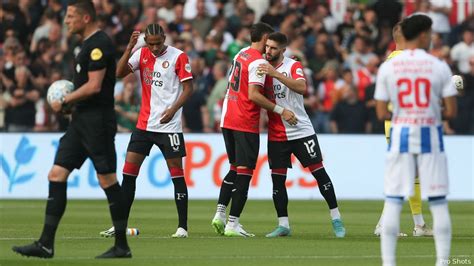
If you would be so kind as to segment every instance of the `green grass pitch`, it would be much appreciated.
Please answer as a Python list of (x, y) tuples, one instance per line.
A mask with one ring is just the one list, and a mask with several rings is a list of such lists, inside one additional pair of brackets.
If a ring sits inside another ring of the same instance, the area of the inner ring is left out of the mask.
[[(241, 220), (246, 230), (257, 235), (254, 239), (228, 238), (216, 235), (210, 225), (215, 209), (215, 201), (189, 201), (189, 229), (190, 237), (186, 239), (173, 239), (169, 237), (176, 230), (177, 218), (174, 201), (142, 200), (135, 201), (128, 226), (140, 228), (139, 237), (129, 237), (129, 243), (134, 257), (130, 260), (95, 260), (94, 256), (100, 254), (112, 245), (113, 240), (100, 238), (98, 233), (111, 225), (106, 199), (99, 201), (86, 201), (70, 200), (56, 236), (55, 257), (51, 260), (26, 258), (13, 253), (10, 246), (30, 243), (39, 237), (44, 217), (45, 200), (6, 201), (0, 201), (0, 265), (186, 265), (325, 265), (380, 265), (380, 239), (372, 234), (383, 205), (382, 201), (340, 201), (339, 205), (347, 231), (346, 239), (336, 239), (333, 234), (326, 204), (322, 201), (290, 201), (289, 210), (292, 236), (278, 239), (267, 239), (263, 236), (276, 226), (276, 216), (272, 201), (248, 201)], [(452, 253), (452, 264), (464, 262), (470, 264), (474, 263), (474, 202), (450, 202), (450, 209), (453, 227)], [(433, 238), (417, 238), (410, 236), (399, 240), (398, 245), (398, 265), (434, 265), (435, 255)], [(404, 205), (400, 229), (410, 235), (413, 224), (408, 205)], [(431, 217), (425, 202), (424, 214), (427, 222), (432, 225)]]

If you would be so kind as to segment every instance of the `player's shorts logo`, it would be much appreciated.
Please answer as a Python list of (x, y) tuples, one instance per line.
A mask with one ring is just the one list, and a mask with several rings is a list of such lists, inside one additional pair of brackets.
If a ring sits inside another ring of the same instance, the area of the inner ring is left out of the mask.
[[(169, 67), (170, 63), (169, 65), (169, 61), (165, 60), (167, 61), (165, 61), (162, 63), (162, 67), (165, 69)], [(190, 72), (189, 70), (188, 72)]]

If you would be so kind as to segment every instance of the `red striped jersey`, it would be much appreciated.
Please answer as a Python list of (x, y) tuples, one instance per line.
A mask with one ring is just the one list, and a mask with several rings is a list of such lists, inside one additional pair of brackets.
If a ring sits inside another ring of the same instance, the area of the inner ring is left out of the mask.
[[(268, 141), (285, 141), (298, 139), (310, 136), (315, 134), (315, 132), (311, 122), (305, 110), (303, 95), (297, 93), (291, 90), (284, 84), (277, 79), (267, 76), (265, 83), (265, 95), (274, 103), (294, 112), (298, 121), (297, 125), (293, 126), (287, 123), (279, 114), (272, 112), (267, 112), (269, 120), (268, 125)], [(298, 80), (306, 80), (304, 74), (303, 67), (300, 62), (294, 60), (287, 57), (284, 57), (283, 61), (276, 67), (276, 70), (286, 76)]]
[(163, 112), (174, 104), (182, 93), (182, 87), (181, 82), (192, 79), (191, 67), (187, 56), (183, 51), (168, 45), (164, 52), (156, 57), (147, 47), (142, 47), (132, 54), (128, 62), (130, 69), (139, 76), (139, 83), (142, 89), (142, 99), (140, 111), (136, 128), (143, 130), (157, 132), (182, 132), (182, 124), (181, 119), (182, 107), (177, 111), (172, 119), (168, 123), (162, 124), (160, 122)]
[(244, 132), (259, 133), (259, 127), (260, 111), (262, 109), (248, 98), (249, 85), (257, 85), (262, 87), (262, 95), (265, 78), (265, 74), (257, 73), (257, 67), (261, 64), (268, 63), (263, 58), (261, 52), (255, 49), (248, 47), (241, 50), (234, 58), (232, 67), (229, 73), (227, 92), (224, 100), (221, 123), (220, 127)]

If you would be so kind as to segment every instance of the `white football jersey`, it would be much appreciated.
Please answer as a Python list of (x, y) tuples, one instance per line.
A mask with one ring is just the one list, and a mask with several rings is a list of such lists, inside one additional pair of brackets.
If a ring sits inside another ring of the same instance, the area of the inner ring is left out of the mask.
[(142, 47), (132, 54), (128, 62), (129, 66), (139, 77), (138, 82), (142, 90), (142, 99), (138, 121), (136, 127), (143, 130), (157, 132), (173, 133), (182, 132), (182, 124), (181, 120), (182, 108), (177, 111), (172, 119), (168, 123), (162, 124), (160, 122), (163, 112), (174, 104), (182, 93), (182, 87), (181, 82), (192, 79), (191, 69), (187, 55), (182, 51), (169, 45), (162, 54), (156, 56), (146, 47)]
[(393, 107), (392, 123), (390, 131), (391, 139), (388, 149), (390, 152), (409, 153), (421, 153), (440, 152), (444, 151), (442, 132), (442, 120), (441, 107), (442, 99), (446, 97), (455, 96), (457, 92), (451, 80), (452, 74), (448, 65), (444, 62), (420, 49), (414, 50), (404, 50), (401, 54), (382, 64), (378, 73), (374, 98), (381, 101), (388, 101), (392, 103)]
[[(288, 88), (288, 87), (277, 79), (267, 75), (265, 82), (265, 94), (271, 101), (289, 110), (293, 111), (298, 121), (297, 125), (293, 126), (287, 123), (279, 114), (272, 112), (267, 112), (269, 120), (268, 127), (268, 139), (271, 141), (283, 141), (299, 139), (310, 136), (315, 134), (313, 126), (304, 108), (304, 100), (303, 95), (297, 93)], [(274, 69), (286, 76), (296, 80), (305, 80), (303, 67), (300, 62), (294, 60), (287, 57), (284, 57), (283, 61)]]

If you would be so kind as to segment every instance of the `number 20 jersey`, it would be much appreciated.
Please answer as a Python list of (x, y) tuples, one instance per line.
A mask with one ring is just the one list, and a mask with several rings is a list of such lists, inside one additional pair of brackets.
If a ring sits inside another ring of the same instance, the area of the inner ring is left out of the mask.
[(259, 126), (260, 112), (261, 108), (249, 99), (248, 95), (249, 89), (249, 85), (256, 85), (260, 86), (263, 95), (263, 87), (266, 74), (257, 73), (257, 69), (260, 64), (268, 63), (263, 58), (260, 52), (252, 48), (248, 47), (242, 49), (234, 58), (232, 66), (229, 73), (227, 92), (224, 99), (221, 123), (221, 127), (238, 131), (254, 133), (259, 133)]
[(444, 152), (442, 133), (441, 100), (446, 97), (455, 96), (457, 92), (451, 81), (452, 74), (448, 65), (444, 62), (420, 49), (406, 50), (397, 56), (382, 64), (378, 73), (374, 98), (381, 101), (389, 101), (393, 104), (392, 125), (390, 132), (391, 140), (388, 148), (389, 152), (408, 153), (421, 153)]

